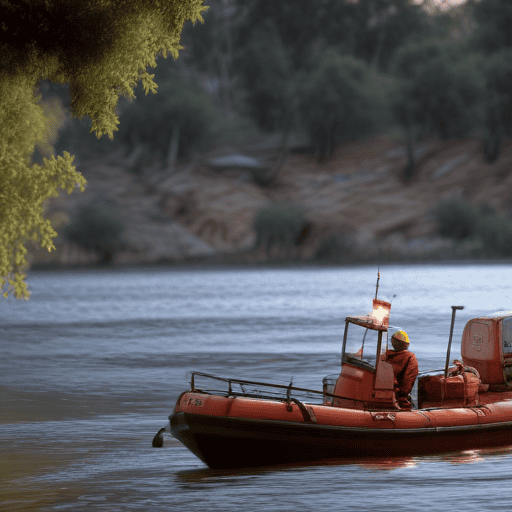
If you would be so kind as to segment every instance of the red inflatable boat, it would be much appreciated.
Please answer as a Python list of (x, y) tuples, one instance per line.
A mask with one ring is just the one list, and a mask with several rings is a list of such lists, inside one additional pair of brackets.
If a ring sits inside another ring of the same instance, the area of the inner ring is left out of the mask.
[(413, 409), (401, 410), (395, 398), (393, 368), (383, 357), (388, 341), (390, 303), (374, 300), (373, 312), (365, 316), (346, 318), (342, 352), (340, 374), (324, 378), (322, 391), (266, 383), (224, 378), (196, 372), (192, 374), (190, 390), (182, 392), (166, 427), (161, 429), (153, 440), (153, 446), (163, 446), (162, 433), (167, 430), (212, 469), (311, 462), (358, 457), (393, 457), (458, 451), (512, 445), (512, 313), (469, 320), (463, 332), (461, 351), (463, 362), (456, 368), (449, 368), (450, 349), (456, 310), (463, 307), (452, 306), (452, 322), (445, 369), (418, 375), (413, 395)]

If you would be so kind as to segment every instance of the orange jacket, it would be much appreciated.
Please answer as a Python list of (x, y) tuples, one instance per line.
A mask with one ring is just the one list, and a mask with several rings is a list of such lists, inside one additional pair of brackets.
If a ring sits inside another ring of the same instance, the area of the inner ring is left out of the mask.
[(411, 391), (419, 371), (418, 363), (415, 355), (411, 352), (407, 350), (398, 351), (392, 350), (387, 350), (385, 356), (386, 361), (393, 365), (395, 394), (397, 398), (402, 397), (407, 397)]

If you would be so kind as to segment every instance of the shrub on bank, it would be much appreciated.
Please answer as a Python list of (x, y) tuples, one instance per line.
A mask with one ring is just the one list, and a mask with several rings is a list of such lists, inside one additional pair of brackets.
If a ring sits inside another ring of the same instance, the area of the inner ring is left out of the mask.
[(495, 215), (487, 215), (480, 220), (478, 234), (482, 241), (485, 247), (489, 249), (493, 252), (501, 256), (512, 256), (512, 224), (510, 220), (505, 218), (499, 217)]
[(510, 219), (498, 216), (490, 206), (474, 207), (463, 200), (452, 199), (439, 203), (435, 215), (438, 225), (438, 233), (443, 236), (454, 239), (459, 242), (472, 240), (484, 250), (487, 255), (512, 256), (512, 223)]
[(261, 209), (257, 214), (254, 221), (254, 227), (257, 237), (255, 245), (255, 249), (264, 248), (267, 257), (275, 256), (278, 258), (284, 258), (288, 259), (291, 255), (292, 249), (299, 244), (299, 239), (304, 229), (305, 223), (304, 213), (302, 209), (289, 202), (283, 201), (278, 201), (273, 203), (269, 206)]
[(111, 263), (116, 252), (122, 247), (123, 243), (122, 235), (124, 230), (124, 225), (121, 219), (117, 215), (114, 210), (106, 205), (95, 202), (91, 202), (80, 209), (63, 231), (64, 238), (73, 243), (87, 250), (92, 250), (98, 254), (100, 263), (106, 264)]
[(452, 199), (444, 201), (439, 204), (435, 213), (436, 219), (438, 223), (438, 232), (440, 235), (460, 241), (477, 235), (480, 215), (478, 210), (465, 201), (456, 199)]
[(347, 239), (344, 235), (332, 235), (321, 242), (315, 254), (315, 259), (325, 261), (336, 261), (349, 253), (350, 248)]

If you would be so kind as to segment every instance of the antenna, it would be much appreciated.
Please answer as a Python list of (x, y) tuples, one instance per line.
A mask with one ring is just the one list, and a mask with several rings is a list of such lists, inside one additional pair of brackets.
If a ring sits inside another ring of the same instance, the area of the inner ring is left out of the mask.
[(380, 274), (380, 264), (378, 264), (378, 274), (377, 278), (376, 289), (375, 300), (377, 300), (378, 290), (379, 286)]

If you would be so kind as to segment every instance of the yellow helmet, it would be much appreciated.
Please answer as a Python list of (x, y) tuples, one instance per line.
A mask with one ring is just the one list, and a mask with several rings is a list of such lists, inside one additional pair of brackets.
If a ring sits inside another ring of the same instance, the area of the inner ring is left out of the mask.
[(406, 343), (410, 343), (409, 338), (406, 332), (402, 330), (400, 330), (393, 334), (392, 339), (396, 339), (398, 340)]
[(393, 334), (393, 335), (391, 339), (392, 347), (393, 345), (394, 350), (398, 351), (405, 350), (408, 348), (409, 344), (409, 338), (406, 332), (402, 330), (400, 330)]

